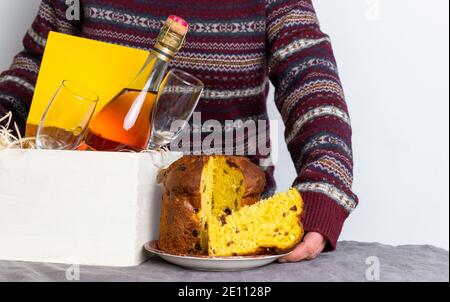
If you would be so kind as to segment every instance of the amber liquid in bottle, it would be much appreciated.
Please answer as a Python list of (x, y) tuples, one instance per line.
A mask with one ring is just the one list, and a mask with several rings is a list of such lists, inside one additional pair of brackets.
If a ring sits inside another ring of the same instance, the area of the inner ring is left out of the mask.
[(91, 123), (89, 132), (86, 141), (87, 144), (97, 150), (112, 151), (131, 150), (136, 151), (145, 150), (150, 137), (151, 117), (152, 110), (156, 99), (156, 93), (127, 89), (125, 89), (100, 112)]

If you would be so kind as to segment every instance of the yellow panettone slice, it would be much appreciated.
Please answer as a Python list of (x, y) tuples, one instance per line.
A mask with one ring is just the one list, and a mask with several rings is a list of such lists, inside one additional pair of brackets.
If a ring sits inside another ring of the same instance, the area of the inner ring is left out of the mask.
[(303, 202), (300, 194), (296, 189), (292, 189), (287, 192), (281, 193), (265, 200), (260, 201), (252, 205), (243, 207), (233, 212), (229, 215), (216, 216), (212, 215), (208, 221), (208, 254), (212, 256), (236, 256), (279, 253), (288, 251), (296, 246), (301, 240), (304, 234), (304, 231), (300, 221), (303, 210)]

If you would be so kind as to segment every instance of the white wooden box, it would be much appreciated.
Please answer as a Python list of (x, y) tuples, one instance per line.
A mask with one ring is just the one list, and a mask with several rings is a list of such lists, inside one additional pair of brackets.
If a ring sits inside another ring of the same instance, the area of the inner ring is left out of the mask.
[(0, 259), (5, 260), (61, 263), (87, 265), (114, 266), (134, 266), (144, 262), (146, 258), (143, 246), (146, 242), (157, 238), (159, 230), (159, 217), (161, 198), (161, 188), (156, 183), (156, 177), (159, 170), (156, 165), (167, 165), (181, 157), (179, 153), (170, 153), (168, 157), (163, 158), (159, 155), (123, 153), (21, 150), (0, 151)]

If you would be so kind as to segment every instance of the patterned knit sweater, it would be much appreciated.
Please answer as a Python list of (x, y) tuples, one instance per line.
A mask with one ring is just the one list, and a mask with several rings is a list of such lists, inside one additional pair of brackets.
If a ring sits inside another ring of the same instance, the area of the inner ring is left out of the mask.
[[(276, 103), (286, 126), (286, 141), (298, 174), (293, 184), (302, 192), (306, 207), (304, 225), (307, 231), (321, 232), (329, 241), (328, 249), (334, 249), (344, 222), (357, 205), (357, 198), (351, 190), (353, 169), (350, 120), (329, 38), (320, 29), (311, 0), (229, 0), (221, 1), (193, 0), (81, 0), (81, 20), (71, 21), (66, 20), (66, 0), (43, 0), (36, 18), (24, 39), (25, 50), (15, 57), (10, 69), (0, 75), (0, 116), (9, 111), (13, 112), (15, 121), (24, 129), (48, 33), (54, 31), (147, 50), (153, 45), (164, 20), (171, 14), (179, 15), (191, 24), (186, 44), (172, 65), (196, 75), (205, 83), (206, 89), (197, 111), (201, 112), (203, 120), (268, 120), (266, 105), (270, 79), (276, 89)], [(274, 192), (273, 165), (265, 168), (268, 182), (266, 193)], [(258, 163), (268, 155), (259, 154), (250, 158)]]

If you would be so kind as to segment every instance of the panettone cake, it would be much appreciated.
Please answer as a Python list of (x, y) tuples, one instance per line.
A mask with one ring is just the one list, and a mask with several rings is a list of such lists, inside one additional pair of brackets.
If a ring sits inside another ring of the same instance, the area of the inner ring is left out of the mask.
[(171, 254), (225, 256), (262, 254), (288, 250), (301, 240), (303, 232), (299, 218), (302, 212), (303, 205), (300, 194), (294, 189), (263, 201), (260, 198), (265, 186), (264, 172), (247, 158), (232, 156), (185, 156), (160, 173), (159, 180), (164, 186), (160, 222), (159, 248)]

